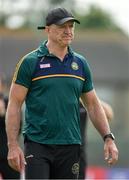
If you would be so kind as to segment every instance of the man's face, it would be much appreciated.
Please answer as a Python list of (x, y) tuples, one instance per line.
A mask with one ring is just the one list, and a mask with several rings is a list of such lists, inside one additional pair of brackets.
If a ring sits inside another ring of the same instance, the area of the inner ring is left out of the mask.
[(60, 46), (64, 46), (64, 47), (70, 44), (72, 41), (74, 37), (74, 23), (73, 21), (69, 21), (61, 25), (57, 25), (53, 24), (53, 25), (47, 27), (48, 38), (52, 41), (60, 45)]

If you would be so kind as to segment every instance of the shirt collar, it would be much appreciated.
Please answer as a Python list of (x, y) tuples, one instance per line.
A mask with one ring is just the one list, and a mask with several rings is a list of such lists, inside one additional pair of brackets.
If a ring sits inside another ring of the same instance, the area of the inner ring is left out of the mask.
[[(48, 49), (46, 45), (47, 41), (46, 39), (43, 43), (42, 42), (38, 49), (38, 57), (48, 56), (52, 56), (54, 55), (50, 54)], [(72, 56), (73, 56), (73, 51), (71, 47), (69, 45), (68, 48), (68, 54)]]
[(47, 47), (46, 46), (47, 40), (42, 43), (41, 44), (38, 49), (38, 57), (46, 56), (49, 55), (49, 52)]

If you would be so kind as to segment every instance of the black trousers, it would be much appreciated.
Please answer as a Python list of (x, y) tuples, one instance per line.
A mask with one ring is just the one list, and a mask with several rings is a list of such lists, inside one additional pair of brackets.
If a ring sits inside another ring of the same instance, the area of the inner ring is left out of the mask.
[(81, 145), (45, 145), (37, 143), (31, 141), (27, 141), (26, 143), (25, 141), (25, 156), (27, 164), (25, 170), (25, 178), (28, 179), (78, 179), (79, 169), (80, 146)]
[(79, 173), (79, 179), (85, 180), (86, 179), (86, 175), (87, 163), (87, 156), (85, 150), (86, 152), (85, 148), (87, 148), (83, 146), (85, 145), (81, 145), (80, 148), (80, 166), (79, 170), (80, 168)]
[(1, 160), (0, 161), (0, 174), (1, 174), (3, 179), (20, 179), (20, 173), (14, 170), (8, 165), (8, 161), (5, 159)]

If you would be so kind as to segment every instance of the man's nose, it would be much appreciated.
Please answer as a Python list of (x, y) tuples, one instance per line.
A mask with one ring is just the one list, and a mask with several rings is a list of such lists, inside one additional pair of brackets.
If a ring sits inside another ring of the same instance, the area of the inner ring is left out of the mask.
[(66, 27), (64, 32), (67, 34), (70, 34), (71, 32), (71, 28), (67, 26), (68, 27)]

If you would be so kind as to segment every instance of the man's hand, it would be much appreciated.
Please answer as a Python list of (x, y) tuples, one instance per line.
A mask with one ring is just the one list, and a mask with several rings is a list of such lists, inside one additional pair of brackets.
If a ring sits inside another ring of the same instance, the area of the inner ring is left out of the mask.
[(115, 144), (114, 140), (110, 139), (112, 138), (108, 138), (105, 140), (104, 149), (104, 153), (105, 159), (109, 165), (111, 165), (115, 164), (118, 160), (118, 150)]
[(15, 170), (19, 172), (23, 172), (25, 167), (25, 163), (26, 164), (23, 152), (19, 146), (17, 145), (13, 145), (9, 147), (8, 156), (8, 163), (10, 166), (11, 167)]

